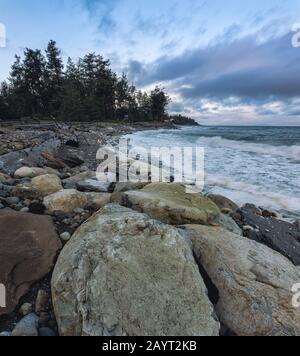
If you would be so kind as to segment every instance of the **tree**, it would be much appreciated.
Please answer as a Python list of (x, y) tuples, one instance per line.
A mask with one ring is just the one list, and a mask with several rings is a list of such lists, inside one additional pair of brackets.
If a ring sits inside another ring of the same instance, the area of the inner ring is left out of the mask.
[(11, 71), (8, 83), (1, 84), (0, 93), (0, 120), (6, 117), (17, 119), (25, 117), (57, 117), (63, 120), (85, 121), (98, 120), (123, 120), (127, 118), (131, 121), (143, 121), (164, 120), (167, 116), (167, 109), (170, 99), (162, 88), (157, 87), (149, 94), (145, 92), (136, 90), (135, 86), (130, 85), (125, 74), (119, 76), (111, 70), (110, 61), (94, 53), (89, 53), (75, 63), (69, 58), (65, 69), (62, 58), (61, 52), (58, 48), (55, 41), (50, 41), (44, 54), (39, 50), (26, 49), (23, 58), (16, 56)]
[(40, 50), (33, 50), (27, 48), (24, 53), (25, 57), (23, 63), (24, 87), (25, 87), (26, 95), (28, 98), (28, 108), (30, 112), (31, 116), (38, 116), (46, 114), (47, 102), (46, 88), (45, 81), (45, 70), (46, 64), (45, 59)]
[(158, 121), (166, 119), (167, 113), (167, 107), (171, 101), (169, 96), (165, 93), (164, 89), (159, 87), (156, 87), (151, 93), (150, 97), (151, 105), (151, 110), (153, 119)]
[(46, 51), (47, 60), (46, 67), (45, 77), (46, 95), (47, 111), (49, 115), (55, 116), (58, 114), (62, 101), (63, 79), (64, 81), (63, 72), (64, 67), (63, 62), (61, 55), (61, 51), (56, 47), (56, 42), (51, 40), (48, 45)]

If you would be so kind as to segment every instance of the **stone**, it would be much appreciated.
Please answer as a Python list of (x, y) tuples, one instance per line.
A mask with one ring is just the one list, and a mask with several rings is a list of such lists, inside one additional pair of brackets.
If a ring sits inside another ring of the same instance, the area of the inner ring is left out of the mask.
[(207, 290), (196, 265), (189, 245), (176, 228), (159, 223), (145, 215), (117, 205), (108, 205), (92, 217), (77, 230), (60, 255), (52, 277), (52, 297), (55, 314), (61, 336), (123, 336), (179, 336), (219, 335), (220, 324), (215, 320), (213, 308), (207, 296)]
[(17, 169), (14, 175), (17, 178), (33, 178), (38, 176), (47, 174), (47, 172), (45, 169), (34, 167), (22, 167), (18, 169)]
[(221, 195), (212, 194), (208, 194), (207, 197), (211, 200), (218, 206), (220, 210), (225, 211), (230, 211), (234, 212), (239, 209), (239, 206), (235, 203), (229, 199)]
[(63, 213), (68, 213), (72, 212), (75, 208), (83, 208), (88, 206), (89, 202), (87, 196), (83, 193), (73, 189), (63, 190), (45, 197), (43, 202), (46, 207), (48, 213), (52, 213), (56, 211), (65, 212)]
[(111, 194), (109, 193), (85, 193), (85, 195), (88, 200), (88, 206), (93, 207), (94, 207), (95, 210), (98, 210), (102, 208), (106, 205), (110, 203), (111, 199)]
[(67, 165), (60, 159), (54, 156), (53, 155), (53, 154), (47, 152), (43, 152), (42, 154), (41, 152), (41, 157), (45, 160), (48, 167), (55, 169), (63, 169), (67, 167)]
[(273, 217), (265, 218), (260, 214), (260, 210), (248, 204), (239, 210), (243, 225), (252, 227), (253, 229), (244, 230), (246, 237), (260, 243), (264, 244), (269, 247), (290, 259), (295, 265), (300, 266), (300, 232), (295, 225), (288, 222), (279, 220)]
[(149, 215), (150, 217), (171, 225), (179, 225), (191, 223), (202, 224), (211, 224), (220, 214), (219, 208), (210, 200), (200, 194), (188, 194), (184, 185), (178, 184), (153, 183), (138, 191), (130, 191), (119, 194), (114, 194), (112, 198), (112, 202), (120, 204)]
[(134, 183), (129, 182), (125, 183), (116, 183), (114, 190), (114, 193), (118, 193), (127, 192), (127, 191), (143, 189), (149, 183)]
[(300, 230), (300, 220), (296, 220), (298, 221), (295, 221), (294, 225), (295, 225), (298, 230)]
[(58, 153), (56, 157), (57, 159), (61, 161), (69, 167), (72, 168), (76, 168), (74, 167), (81, 166), (84, 162), (84, 160), (76, 154), (70, 150), (66, 149), (61, 149)]
[(12, 336), (17, 337), (37, 337), (38, 335), (38, 321), (39, 319), (37, 315), (33, 313), (31, 313), (23, 318), (20, 322), (18, 322), (12, 333)]
[(194, 253), (201, 267), (209, 277), (210, 283), (210, 295), (213, 295), (216, 312), (222, 324), (238, 336), (293, 336), (300, 335), (300, 309), (292, 308), (292, 286), (300, 280), (300, 269), (292, 264), (289, 260), (266, 246), (229, 232), (223, 229), (197, 225), (186, 226), (186, 233), (192, 241)]
[(29, 204), (28, 208), (30, 213), (39, 215), (43, 215), (45, 213), (46, 209), (45, 205), (39, 202), (33, 202)]
[(237, 234), (242, 236), (243, 234), (242, 230), (240, 228), (231, 217), (225, 214), (220, 214), (214, 221), (214, 225), (222, 227), (233, 233)]
[(113, 185), (112, 183), (102, 182), (95, 180), (90, 179), (88, 180), (81, 181), (76, 184), (78, 190), (84, 192), (92, 192), (107, 193), (112, 191), (113, 189)]
[(84, 180), (91, 179), (96, 179), (96, 172), (92, 171), (88, 171), (86, 172), (80, 173), (76, 175), (72, 176), (69, 178), (64, 179), (63, 182), (64, 185), (68, 184), (69, 185), (73, 185), (73, 188), (75, 188), (77, 183)]
[(4, 332), (0, 332), (0, 337), (11, 337), (12, 335), (12, 333), (8, 331), (2, 331)]
[(50, 299), (50, 298), (49, 294), (45, 291), (43, 290), (39, 290), (37, 296), (35, 306), (35, 312), (38, 314), (47, 310), (48, 303)]
[(10, 205), (14, 205), (19, 203), (20, 201), (21, 200), (17, 197), (8, 197), (10, 198), (6, 198), (6, 203)]
[(71, 236), (72, 235), (68, 232), (65, 232), (61, 234), (60, 237), (62, 241), (66, 242), (70, 240)]
[(23, 183), (25, 184), (20, 184), (14, 187), (12, 192), (13, 196), (15, 196), (21, 199), (27, 200), (26, 199), (32, 200), (39, 199), (40, 194), (39, 194), (38, 190), (33, 187), (30, 183)]
[(33, 307), (31, 303), (24, 303), (20, 308), (19, 313), (23, 316), (25, 316), (32, 313), (33, 311)]
[(13, 311), (19, 302), (20, 298), (26, 294), (32, 284), (40, 280), (52, 270), (57, 254), (61, 247), (61, 243), (55, 231), (55, 228), (50, 217), (17, 212), (9, 209), (4, 209), (0, 211), (0, 276), (0, 282), (6, 286), (7, 300), (7, 308), (0, 308), (0, 315), (8, 314)]
[(0, 183), (4, 184), (8, 184), (9, 183), (12, 181), (11, 177), (5, 174), (0, 172)]
[(63, 189), (60, 178), (56, 175), (50, 174), (45, 174), (47, 175), (43, 175), (33, 178), (31, 183), (33, 188), (38, 192), (41, 197), (44, 197), (57, 192)]
[(41, 327), (38, 332), (39, 336), (42, 337), (54, 337), (56, 336), (54, 331), (51, 329), (47, 327)]

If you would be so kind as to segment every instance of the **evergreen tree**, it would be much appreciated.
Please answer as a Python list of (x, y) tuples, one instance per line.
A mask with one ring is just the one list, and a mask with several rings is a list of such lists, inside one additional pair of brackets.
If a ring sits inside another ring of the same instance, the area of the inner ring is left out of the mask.
[(45, 78), (46, 71), (45, 70), (46, 64), (45, 59), (40, 50), (36, 50), (26, 49), (24, 55), (25, 57), (23, 63), (24, 84), (26, 93), (26, 97), (28, 97), (28, 108), (31, 116), (40, 116), (46, 114), (47, 100)]
[(86, 121), (99, 120), (97, 121), (114, 120), (146, 121), (163, 120), (167, 117), (167, 109), (170, 99), (162, 88), (157, 87), (149, 94), (137, 90), (133, 85), (129, 85), (128, 80), (124, 73), (120, 78), (111, 69), (109, 61), (94, 53), (87, 54), (75, 64), (69, 57), (65, 71), (60, 51), (57, 47), (55, 41), (50, 41), (47, 47), (45, 58), (40, 50), (25, 49), (24, 58), (17, 56), (11, 70), (9, 82), (2, 85), (0, 89), (0, 119), (11, 118), (17, 119), (25, 117), (49, 117), (56, 116), (62, 120)]
[(47, 109), (48, 114), (55, 116), (58, 114), (62, 101), (63, 79), (63, 62), (61, 56), (61, 52), (56, 46), (56, 41), (50, 41), (47, 47), (46, 52), (47, 59), (46, 68), (45, 78)]

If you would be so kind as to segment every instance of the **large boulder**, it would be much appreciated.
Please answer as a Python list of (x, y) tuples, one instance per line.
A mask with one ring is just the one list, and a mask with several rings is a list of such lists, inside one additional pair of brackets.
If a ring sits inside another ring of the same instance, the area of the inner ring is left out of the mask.
[(219, 208), (210, 200), (200, 194), (187, 194), (185, 185), (177, 184), (152, 183), (140, 190), (114, 194), (112, 198), (114, 202), (115, 202), (133, 209), (147, 214), (152, 218), (160, 220), (164, 223), (173, 225), (190, 224), (211, 224), (220, 214)]
[(266, 245), (290, 259), (295, 265), (300, 266), (300, 230), (295, 225), (285, 221), (279, 220), (273, 217), (263, 217), (260, 209), (250, 205), (246, 205), (241, 209), (239, 211), (243, 224), (253, 228), (245, 231), (245, 235), (249, 238), (253, 240)]
[(56, 211), (60, 211), (65, 213), (69, 213), (78, 208), (84, 208), (89, 205), (89, 201), (87, 196), (83, 193), (73, 189), (66, 189), (50, 195), (44, 198), (44, 204), (46, 208), (48, 213), (52, 213)]
[(52, 283), (52, 298), (60, 335), (69, 336), (79, 335), (90, 336), (178, 336), (219, 335), (219, 324), (214, 318), (213, 308), (207, 296), (207, 291), (194, 260), (189, 244), (179, 233), (177, 229), (152, 220), (147, 216), (117, 205), (108, 205), (80, 227), (61, 253), (53, 274)]
[(45, 174), (47, 175), (43, 175), (33, 178), (31, 184), (34, 189), (38, 192), (40, 196), (46, 196), (57, 192), (63, 189), (60, 178), (56, 175), (52, 174)]
[(7, 307), (3, 309), (0, 307), (0, 315), (12, 312), (17, 305), (20, 299), (29, 289), (32, 284), (45, 276), (52, 268), (57, 254), (61, 247), (61, 244), (56, 234), (54, 226), (50, 217), (33, 215), (34, 214), (21, 213), (8, 209), (0, 210), (0, 281), (6, 287), (7, 297), (6, 295)]
[(271, 336), (300, 335), (300, 309), (294, 309), (292, 305), (292, 286), (300, 281), (300, 269), (296, 267), (287, 259), (278, 253), (261, 244), (255, 242), (222, 229), (197, 225), (186, 226), (188, 234), (192, 241), (194, 253), (201, 267), (208, 275), (210, 279), (211, 292), (214, 296), (216, 307), (216, 311), (220, 320), (224, 324), (234, 333), (241, 336)]

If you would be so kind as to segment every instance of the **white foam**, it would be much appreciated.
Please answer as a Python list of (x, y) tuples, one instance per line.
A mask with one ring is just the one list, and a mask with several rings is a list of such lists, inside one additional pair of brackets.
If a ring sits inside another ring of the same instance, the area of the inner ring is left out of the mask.
[(236, 141), (225, 139), (216, 135), (215, 137), (203, 137), (199, 138), (198, 143), (206, 146), (213, 146), (224, 147), (240, 151), (259, 154), (276, 156), (285, 157), (294, 161), (300, 162), (300, 146), (272, 146), (267, 144), (251, 143), (244, 141)]
[(206, 185), (217, 187), (214, 191), (218, 190), (219, 187), (226, 193), (228, 197), (234, 200), (237, 204), (242, 205), (246, 203), (252, 203), (261, 206), (261, 207), (279, 210), (294, 211), (296, 212), (300, 210), (300, 198), (283, 194), (273, 192), (269, 191), (264, 191), (260, 190), (257, 186), (243, 182), (236, 181), (232, 180), (232, 178), (219, 175), (207, 175), (206, 180)]

